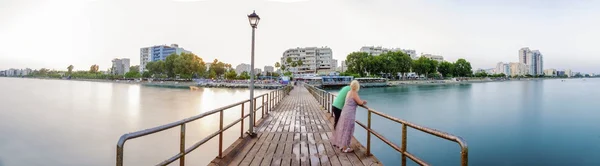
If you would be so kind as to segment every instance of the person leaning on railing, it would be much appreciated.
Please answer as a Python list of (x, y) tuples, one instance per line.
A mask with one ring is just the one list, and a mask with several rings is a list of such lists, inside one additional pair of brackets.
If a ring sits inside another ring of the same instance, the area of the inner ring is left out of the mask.
[(332, 110), (334, 114), (334, 129), (335, 129), (339, 120), (340, 115), (343, 107), (345, 103), (347, 93), (351, 90), (351, 87), (349, 86), (344, 86), (338, 93), (337, 97), (334, 100), (332, 104)]

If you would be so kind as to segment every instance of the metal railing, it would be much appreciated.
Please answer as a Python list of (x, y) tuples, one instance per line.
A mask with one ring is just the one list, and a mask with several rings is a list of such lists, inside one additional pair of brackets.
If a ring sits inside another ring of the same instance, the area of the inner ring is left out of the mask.
[[(429, 164), (407, 151), (407, 127), (409, 127), (425, 133), (439, 137), (459, 144), (461, 149), (460, 156), (462, 166), (468, 166), (468, 149), (466, 141), (460, 137), (430, 128), (421, 126), (398, 118), (393, 117), (383, 113), (374, 110), (365, 106), (360, 106), (368, 110), (368, 119), (367, 126), (357, 120), (356, 123), (362, 127), (367, 131), (367, 154), (371, 156), (371, 135), (375, 136), (388, 145), (402, 154), (402, 165), (405, 166), (407, 157), (413, 161), (420, 165), (429, 165)], [(402, 143), (400, 147), (389, 140), (372, 128), (371, 123), (371, 119), (372, 113), (402, 125)], [(334, 95), (321, 89), (315, 88), (314, 86), (305, 84), (305, 86), (325, 110), (333, 116), (331, 105), (336, 95)]]
[[(169, 129), (180, 126), (180, 150), (178, 154), (156, 165), (167, 165), (179, 159), (181, 166), (185, 165), (185, 155), (191, 152), (218, 135), (219, 137), (219, 149), (218, 158), (223, 158), (223, 132), (241, 122), (240, 133), (240, 138), (244, 138), (244, 119), (250, 116), (250, 113), (244, 115), (244, 107), (245, 103), (250, 102), (250, 99), (219, 108), (194, 116), (185, 119), (160, 126), (125, 134), (121, 136), (117, 144), (116, 163), (117, 166), (122, 166), (124, 161), (124, 146), (126, 141), (160, 132)], [(185, 147), (185, 140), (186, 124), (216, 113), (219, 113), (219, 130), (207, 136), (187, 149)], [(288, 94), (291, 89), (290, 85), (262, 95), (257, 96), (253, 99), (255, 103), (261, 97), (262, 103), (258, 108), (254, 103), (254, 110), (250, 112), (256, 115), (257, 110), (262, 110), (262, 118), (264, 118), (266, 108), (266, 115), (272, 109)], [(223, 111), (237, 106), (241, 104), (241, 114), (239, 118), (226, 126), (223, 126)], [(256, 122), (256, 116), (252, 116), (254, 117), (253, 121)], [(254, 123), (256, 127), (258, 124)], [(267, 100), (264, 100), (266, 96)]]

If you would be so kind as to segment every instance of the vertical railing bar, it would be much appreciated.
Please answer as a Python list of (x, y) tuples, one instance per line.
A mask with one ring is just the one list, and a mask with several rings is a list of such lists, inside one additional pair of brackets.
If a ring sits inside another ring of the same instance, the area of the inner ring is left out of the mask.
[(219, 129), (220, 133), (219, 134), (219, 156), (217, 157), (221, 158), (223, 157), (222, 155), (223, 149), (222, 151), (223, 137), (223, 110), (220, 110), (220, 119), (219, 123), (220, 121)]
[(402, 143), (401, 147), (402, 155), (402, 166), (406, 166), (406, 154), (405, 156), (407, 145), (407, 125), (403, 123), (402, 124)]
[(262, 114), (261, 119), (264, 118), (265, 112), (265, 103), (264, 96), (262, 96), (261, 99), (262, 100), (261, 104)]
[(181, 123), (180, 140), (180, 154), (182, 154), (181, 158), (180, 159), (180, 166), (184, 166), (185, 164), (185, 129), (186, 131), (184, 122), (182, 125)]
[(253, 107), (251, 112), (254, 116), (252, 117), (254, 117), (253, 121), (254, 123), (254, 127), (255, 127), (257, 126), (256, 121), (256, 102), (257, 98), (252, 99), (254, 100), (254, 102)]
[(371, 129), (372, 131), (371, 124), (372, 118), (371, 114), (371, 110), (367, 110), (368, 112), (368, 121), (367, 138), (367, 155), (371, 155)]
[(244, 124), (244, 118), (245, 120), (244, 115), (244, 107), (245, 103), (242, 103), (241, 108), (241, 127), (240, 134), (240, 138), (243, 138)]

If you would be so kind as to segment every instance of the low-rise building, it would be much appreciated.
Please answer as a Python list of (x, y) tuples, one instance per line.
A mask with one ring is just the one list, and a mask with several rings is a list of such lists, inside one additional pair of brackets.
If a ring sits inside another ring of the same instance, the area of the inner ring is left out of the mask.
[(544, 71), (544, 75), (546, 76), (550, 76), (554, 77), (558, 76), (557, 70), (555, 69), (545, 69)]
[[(332, 70), (336, 70), (332, 67), (333, 60), (332, 55), (332, 49), (327, 47), (306, 47), (304, 48), (294, 48), (288, 49), (284, 52), (280, 63), (284, 66), (286, 66), (287, 70), (295, 74), (309, 73), (313, 73), (328, 72)], [(292, 67), (292, 64), (287, 62), (288, 58), (293, 62), (302, 61), (302, 65), (294, 67)]]
[(515, 62), (511, 62), (510, 64), (510, 68), (511, 76), (523, 76), (528, 74), (529, 73), (528, 66), (523, 63)]
[(255, 68), (254, 70), (254, 74), (260, 74), (258, 73), (262, 74), (262, 69), (258, 68)]
[(251, 67), (251, 65), (249, 64), (242, 63), (238, 65), (237, 65), (235, 69), (235, 70), (238, 75), (244, 72), (250, 73)]
[(374, 47), (376, 46), (363, 46), (362, 48), (361, 46), (360, 52), (365, 52), (370, 54), (374, 56), (377, 56), (384, 53), (389, 52), (397, 52), (399, 51), (409, 55), (412, 59), (416, 59), (417, 57), (416, 51), (411, 49), (392, 48), (384, 48), (380, 46)]
[(443, 62), (444, 61), (443, 56), (439, 55), (425, 54), (421, 54), (422, 57), (425, 57), (430, 59), (435, 60), (439, 62)]
[(567, 77), (571, 77), (574, 76), (571, 70), (570, 69), (566, 69), (564, 72), (564, 73)]
[(270, 73), (274, 72), (274, 67), (272, 66), (264, 66), (264, 72), (270, 72)]

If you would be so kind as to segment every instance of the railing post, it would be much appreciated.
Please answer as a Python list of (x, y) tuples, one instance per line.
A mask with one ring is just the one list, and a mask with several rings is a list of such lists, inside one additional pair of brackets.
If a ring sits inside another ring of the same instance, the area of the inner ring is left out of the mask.
[(405, 152), (406, 154), (407, 134), (407, 128), (406, 124), (403, 123), (402, 126), (402, 143), (401, 147), (402, 155), (402, 165), (405, 166), (406, 164), (406, 157)]
[(372, 131), (371, 126), (371, 121), (372, 119), (371, 116), (372, 118), (371, 114), (372, 116), (371, 110), (368, 109), (367, 112), (368, 110), (368, 122), (367, 139), (367, 155), (371, 155), (371, 129)]
[(242, 103), (241, 108), (241, 127), (240, 134), (240, 138), (243, 138), (244, 124), (244, 118), (245, 120), (244, 115), (244, 104), (246, 103)]
[(220, 130), (219, 137), (219, 156), (217, 157), (222, 158), (222, 154), (223, 150), (222, 151), (223, 137), (223, 110), (220, 110), (220, 119), (219, 132)]
[(124, 146), (118, 146), (117, 144), (117, 153), (116, 166), (123, 166), (123, 156)]
[(183, 123), (182, 125), (181, 123), (180, 140), (180, 152), (182, 155), (180, 159), (180, 166), (184, 166), (185, 164), (185, 123)]
[(256, 121), (256, 98), (253, 99), (254, 101), (253, 107), (251, 112), (254, 116), (252, 117), (254, 117), (253, 122), (255, 128), (257, 126)]
[(262, 114), (261, 119), (264, 118), (265, 112), (265, 107), (264, 94), (261, 98), (262, 101), (261, 104), (262, 102), (261, 106), (262, 110)]

